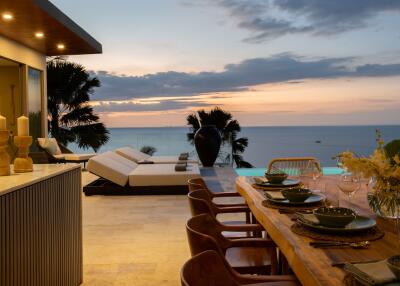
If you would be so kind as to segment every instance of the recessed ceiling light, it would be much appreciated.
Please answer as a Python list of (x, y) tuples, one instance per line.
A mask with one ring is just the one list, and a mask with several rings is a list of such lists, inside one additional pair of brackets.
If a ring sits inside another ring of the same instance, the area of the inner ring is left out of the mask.
[(3, 13), (2, 16), (3, 20), (8, 20), (6, 21), (11, 20), (13, 19), (13, 15), (9, 13)]
[(44, 33), (42, 32), (36, 32), (35, 35), (36, 38), (43, 38), (44, 37)]
[(57, 49), (62, 50), (66, 49), (65, 48), (65, 45), (63, 44), (58, 44), (57, 47)]

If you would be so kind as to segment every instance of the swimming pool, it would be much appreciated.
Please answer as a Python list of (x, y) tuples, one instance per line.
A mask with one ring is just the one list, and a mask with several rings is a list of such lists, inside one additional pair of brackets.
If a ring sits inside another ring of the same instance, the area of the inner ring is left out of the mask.
[[(236, 173), (240, 176), (264, 176), (265, 168), (237, 168), (239, 169), (235, 169)], [(335, 175), (340, 174), (344, 171), (342, 169), (335, 167), (323, 167), (323, 174), (326, 175)]]

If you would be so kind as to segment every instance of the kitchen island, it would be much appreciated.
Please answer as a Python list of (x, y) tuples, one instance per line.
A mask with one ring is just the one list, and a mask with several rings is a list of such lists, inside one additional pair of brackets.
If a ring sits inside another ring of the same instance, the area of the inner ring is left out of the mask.
[(12, 174), (0, 177), (0, 285), (39, 285), (43, 286), (52, 285), (78, 285), (82, 283), (83, 270), (82, 253), (82, 214), (81, 191), (81, 167), (77, 164), (45, 164), (41, 165), (34, 165), (34, 171), (29, 173)]

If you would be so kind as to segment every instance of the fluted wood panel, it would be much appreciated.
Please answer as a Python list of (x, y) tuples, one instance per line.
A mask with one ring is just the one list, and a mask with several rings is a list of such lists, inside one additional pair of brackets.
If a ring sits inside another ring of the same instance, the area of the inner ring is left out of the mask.
[(0, 197), (0, 286), (10, 286), (14, 285), (63, 286), (78, 285), (82, 283), (82, 222), (81, 199), (81, 169), (75, 169), (7, 194)]

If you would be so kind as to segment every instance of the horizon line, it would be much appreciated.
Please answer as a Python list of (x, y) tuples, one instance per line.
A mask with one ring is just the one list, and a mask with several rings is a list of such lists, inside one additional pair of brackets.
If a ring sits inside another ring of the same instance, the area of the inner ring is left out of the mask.
[[(388, 126), (400, 126), (400, 122), (399, 124), (361, 124), (347, 125), (341, 124), (343, 125), (337, 124), (339, 125), (241, 125), (242, 129), (244, 127), (248, 127), (252, 128), (257, 127), (306, 127), (374, 127), (379, 126), (383, 127)], [(106, 125), (106, 128), (111, 129), (119, 129), (140, 128), (190, 128), (190, 126), (184, 125), (182, 126), (148, 126), (150, 127), (142, 126), (120, 127), (107, 127)]]

